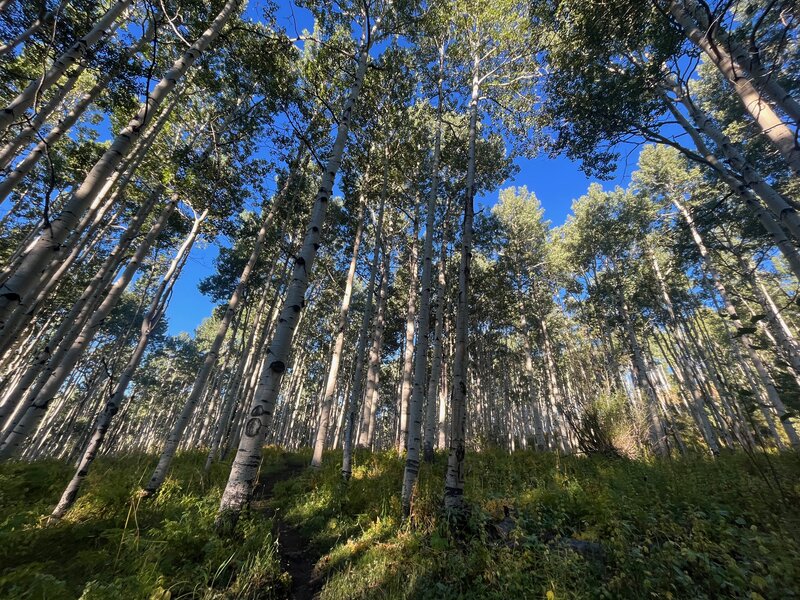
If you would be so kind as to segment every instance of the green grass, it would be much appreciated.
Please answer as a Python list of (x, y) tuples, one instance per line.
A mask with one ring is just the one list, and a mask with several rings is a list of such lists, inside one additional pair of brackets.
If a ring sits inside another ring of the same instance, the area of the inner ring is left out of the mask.
[[(154, 500), (141, 500), (135, 492), (156, 465), (154, 457), (138, 456), (98, 459), (74, 507), (59, 524), (48, 526), (44, 517), (51, 510), (72, 473), (70, 466), (54, 462), (0, 464), (0, 598), (68, 599), (201, 598), (282, 597), (290, 581), (282, 572), (271, 531), (271, 520), (255, 512), (242, 520), (236, 539), (222, 540), (213, 533), (213, 522), (227, 473), (227, 465), (215, 465), (206, 481), (201, 477), (205, 454), (191, 453), (178, 456), (172, 475)], [(283, 460), (278, 452), (267, 454), (266, 469), (272, 468)]]
[[(402, 518), (399, 497), (403, 463), (392, 453), (357, 453), (352, 480), (346, 485), (339, 480), (340, 453), (328, 453), (320, 471), (305, 470), (309, 453), (286, 454), (267, 449), (261, 478), (292, 476), (276, 484), (269, 506), (306, 538), (324, 584), (320, 594), (323, 600), (350, 598), (710, 598), (784, 599), (800, 596), (800, 513), (800, 458), (790, 453), (755, 462), (737, 453), (715, 459), (696, 456), (670, 461), (634, 461), (524, 453), (487, 452), (468, 456), (466, 493), (471, 509), (465, 532), (453, 533), (440, 510), (445, 457), (439, 454), (434, 465), (423, 465), (410, 522)], [(71, 474), (70, 466), (55, 462), (0, 464), (0, 598), (287, 598), (291, 583), (289, 574), (282, 573), (268, 513), (255, 509), (241, 521), (235, 539), (222, 540), (211, 529), (228, 465), (216, 465), (209, 479), (201, 478), (204, 455), (190, 452), (179, 457), (163, 492), (153, 501), (139, 501), (135, 491), (154, 465), (154, 457), (138, 456), (99, 459), (76, 505), (62, 522), (48, 527), (44, 520)], [(494, 525), (502, 521), (507, 507), (515, 524), (508, 536), (498, 536)], [(579, 541), (592, 543), (596, 552), (584, 555), (572, 549)]]
[[(277, 485), (275, 499), (285, 518), (303, 530), (322, 557), (318, 566), (327, 579), (321, 598), (750, 598), (791, 598), (800, 595), (800, 517), (795, 509), (800, 493), (800, 462), (795, 455), (774, 456), (755, 465), (744, 455), (727, 455), (714, 460), (696, 456), (669, 462), (638, 462), (603, 458), (563, 457), (548, 454), (490, 452), (468, 456), (467, 491), (471, 512), (467, 533), (454, 536), (439, 510), (446, 457), (439, 455), (434, 465), (424, 465), (415, 499), (412, 525), (402, 519), (397, 495), (403, 463), (391, 454), (359, 454), (352, 482), (345, 488), (338, 480), (338, 454), (327, 455), (325, 469)], [(517, 524), (508, 538), (492, 535), (493, 525), (503, 519), (506, 506)], [(575, 539), (600, 544), (601, 555), (584, 556), (570, 549)], [(778, 481), (784, 496), (774, 488)]]

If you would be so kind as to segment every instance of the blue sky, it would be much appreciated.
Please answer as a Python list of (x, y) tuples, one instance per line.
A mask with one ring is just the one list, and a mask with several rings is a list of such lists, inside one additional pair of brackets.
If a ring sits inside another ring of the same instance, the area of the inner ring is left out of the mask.
[[(551, 159), (543, 155), (534, 159), (517, 160), (520, 169), (517, 175), (505, 183), (502, 187), (526, 185), (530, 190), (535, 192), (545, 210), (545, 216), (555, 226), (562, 224), (570, 212), (572, 201), (585, 193), (590, 183), (594, 181), (581, 172), (577, 164), (563, 157)], [(175, 334), (182, 331), (191, 333), (202, 320), (210, 314), (214, 305), (197, 290), (198, 281), (214, 273), (214, 259), (218, 253), (216, 244), (206, 244), (194, 248), (181, 276), (175, 287), (173, 295), (167, 314), (169, 334)], [(621, 163), (614, 178), (603, 183), (605, 187), (626, 186), (638, 155), (638, 150), (630, 157), (628, 167)], [(476, 207), (493, 205), (498, 196), (498, 190), (480, 198)]]
[[(585, 193), (593, 179), (588, 178), (579, 168), (578, 164), (564, 157), (552, 158), (541, 156), (535, 159), (518, 159), (519, 172), (500, 187), (527, 185), (529, 190), (535, 192), (545, 211), (545, 216), (555, 226), (562, 224), (570, 211), (572, 201)], [(205, 244), (195, 246), (174, 291), (167, 313), (169, 334), (176, 334), (183, 331), (191, 334), (200, 322), (210, 314), (214, 305), (197, 290), (198, 281), (214, 273), (214, 259), (218, 254), (217, 244)], [(290, 37), (295, 35), (296, 29), (311, 28), (312, 19), (306, 10), (281, 0), (277, 14), (278, 25), (285, 28)], [(626, 162), (625, 154), (613, 178), (603, 184), (607, 187), (626, 186), (638, 157), (638, 149), (634, 149)], [(262, 14), (261, 1), (251, 0), (245, 13), (247, 17), (258, 20)], [(498, 196), (498, 190), (478, 198), (476, 208), (489, 207), (494, 204)]]

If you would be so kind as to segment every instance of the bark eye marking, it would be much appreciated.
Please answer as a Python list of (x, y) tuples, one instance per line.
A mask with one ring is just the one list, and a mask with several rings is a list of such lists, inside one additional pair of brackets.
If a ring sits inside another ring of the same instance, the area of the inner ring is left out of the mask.
[(245, 428), (245, 435), (248, 437), (255, 437), (259, 433), (262, 426), (260, 419), (256, 417), (249, 419)]

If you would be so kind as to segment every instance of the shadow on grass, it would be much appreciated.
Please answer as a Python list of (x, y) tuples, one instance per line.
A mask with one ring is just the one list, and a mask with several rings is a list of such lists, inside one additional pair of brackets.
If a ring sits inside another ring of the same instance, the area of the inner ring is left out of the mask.
[[(402, 517), (399, 496), (404, 462), (393, 453), (357, 452), (351, 481), (340, 481), (340, 452), (327, 453), (321, 470), (308, 470), (309, 452), (287, 453), (268, 448), (261, 468), (261, 482), (274, 482), (267, 501), (276, 516), (301, 532), (311, 556), (318, 557), (315, 577), (322, 579), (321, 600), (345, 598), (760, 598), (786, 598), (800, 596), (800, 550), (797, 539), (800, 517), (794, 508), (800, 498), (800, 458), (790, 453), (751, 460), (737, 453), (711, 459), (699, 455), (671, 461), (637, 461), (524, 452), (512, 454), (490, 451), (468, 456), (466, 496), (472, 508), (466, 531), (453, 535), (440, 512), (445, 455), (422, 467), (410, 522)], [(203, 452), (180, 455), (162, 492), (152, 501), (142, 502), (134, 492), (153, 467), (156, 458), (142, 455), (99, 459), (74, 508), (60, 524), (45, 528), (42, 518), (57, 500), (71, 473), (71, 466), (53, 462), (0, 464), (0, 598), (285, 598), (293, 585), (281, 567), (269, 513), (253, 510), (241, 520), (235, 539), (223, 540), (213, 534), (212, 525), (229, 466), (216, 464), (210, 476), (202, 477)], [(594, 556), (576, 550), (587, 545), (603, 548)]]
[[(488, 452), (468, 458), (467, 491), (472, 510), (467, 534), (452, 536), (439, 509), (446, 457), (439, 455), (433, 465), (423, 465), (415, 497), (412, 523), (402, 518), (398, 500), (403, 464), (393, 453), (358, 453), (352, 480), (344, 485), (339, 478), (340, 452), (326, 454), (322, 470), (306, 472), (275, 487), (273, 502), (284, 518), (302, 531), (321, 558), (316, 567), (325, 584), (320, 598), (548, 598), (552, 597), (665, 598), (786, 598), (800, 593), (800, 552), (795, 535), (800, 519), (787, 505), (800, 498), (800, 462), (795, 455), (776, 455), (753, 463), (743, 455), (733, 454), (714, 459), (696, 456), (670, 461), (637, 461), (596, 457), (567, 457), (531, 452)], [(497, 536), (498, 524), (509, 526), (507, 535)], [(779, 482), (787, 497), (772, 493)]]
[[(215, 536), (212, 525), (230, 465), (215, 464), (207, 477), (203, 475), (205, 452), (179, 454), (170, 476), (154, 500), (142, 500), (137, 490), (155, 466), (155, 456), (135, 455), (98, 459), (74, 507), (60, 523), (47, 526), (45, 517), (57, 501), (72, 472), (72, 466), (57, 462), (0, 464), (0, 598), (88, 599), (206, 597), (285, 597), (286, 577), (282, 574), (271, 534), (272, 522), (255, 513), (244, 517), (238, 538), (226, 541)], [(278, 453), (266, 452), (265, 468), (283, 460)]]

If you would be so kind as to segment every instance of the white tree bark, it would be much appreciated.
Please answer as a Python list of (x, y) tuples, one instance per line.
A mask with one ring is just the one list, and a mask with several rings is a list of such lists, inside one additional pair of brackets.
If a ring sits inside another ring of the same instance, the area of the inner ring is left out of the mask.
[[(437, 415), (443, 422), (447, 414), (440, 416), (439, 411), (446, 408), (446, 403), (438, 403), (438, 396), (442, 368), (444, 317), (444, 313), (446, 302), (446, 278), (447, 241), (446, 236), (443, 236), (438, 272), (437, 291), (437, 300), (430, 372), (427, 390), (427, 401), (424, 446), (424, 457), (427, 462), (432, 462), (434, 457), (434, 439), (437, 433)], [(437, 448), (444, 448), (444, 440), (437, 440)]]
[(127, 286), (175, 207), (177, 201), (173, 198), (135, 252), (122, 274), (115, 282), (102, 302), (67, 350), (52, 357), (48, 367), (42, 375), (44, 379), (42, 385), (32, 394), (28, 394), (29, 401), (24, 404), (26, 408), (0, 445), (0, 459), (11, 457), (18, 451), (21, 443), (27, 438), (44, 415), (51, 400), (90, 342), (110, 312), (114, 307)]
[(360, 204), (357, 216), (358, 222), (353, 243), (352, 257), (348, 270), (341, 302), (338, 322), (320, 409), (319, 423), (314, 443), (311, 466), (315, 468), (321, 467), (323, 454), (328, 436), (330, 421), (330, 413), (335, 391), (346, 330), (349, 318), (350, 305), (363, 225), (363, 204)]
[[(712, 127), (710, 121), (700, 113), (689, 111), (697, 125), (703, 124), (703, 132), (711, 138), (720, 149), (727, 150), (725, 156), (728, 161), (736, 164), (739, 170), (749, 174), (750, 179), (742, 179), (731, 171), (708, 147), (700, 133), (672, 103), (666, 95), (667, 107), (692, 140), (700, 156), (686, 149), (681, 150), (689, 157), (710, 167), (741, 201), (751, 210), (787, 261), (793, 273), (800, 281), (800, 254), (797, 247), (787, 236), (779, 220), (780, 219), (787, 230), (800, 232), (796, 225), (796, 211), (770, 186), (765, 183), (761, 186), (752, 178), (760, 176), (749, 170), (747, 162), (737, 162), (735, 157), (739, 156), (744, 160), (716, 127)], [(767, 210), (749, 188), (761, 190), (760, 197), (771, 210)]]
[[(786, 434), (793, 448), (800, 448), (800, 438), (790, 418), (767, 369), (751, 344), (749, 334), (740, 334), (738, 339), (758, 375), (767, 396), (767, 401), (776, 411)], [(673, 197), (672, 202), (684, 218), (713, 283), (724, 305), (726, 312), (734, 327), (740, 332), (744, 332), (744, 327), (739, 318), (736, 310), (730, 300), (729, 295), (714, 266), (711, 261), (707, 248), (694, 223), (693, 217), (689, 209)]]
[[(83, 481), (87, 476), (94, 459), (101, 448), (113, 419), (125, 399), (125, 393), (141, 361), (152, 334), (165, 312), (172, 294), (172, 290), (188, 257), (189, 244), (182, 256), (176, 256), (155, 292), (141, 324), (139, 339), (135, 348), (122, 371), (112, 392), (96, 421), (90, 437), (78, 463), (78, 468), (62, 494), (59, 501), (51, 514), (51, 519), (59, 520), (73, 505)], [(207, 214), (206, 210), (202, 215), (196, 218), (190, 237), (196, 237), (200, 225)]]
[(708, 28), (702, 28), (696, 20), (697, 14), (693, 9), (697, 6), (693, 0), (670, 0), (669, 11), (679, 24), (690, 41), (703, 51), (730, 83), (745, 109), (757, 124), (762, 132), (779, 151), (794, 174), (800, 176), (800, 145), (790, 127), (772, 107), (766, 99), (763, 92), (768, 90), (758, 88), (748, 73), (735, 62), (723, 44), (715, 43), (707, 33)]
[[(678, 100), (685, 109), (699, 131), (708, 136), (719, 149), (725, 159), (741, 176), (742, 183), (752, 189), (793, 236), (800, 239), (800, 219), (795, 208), (773, 188), (743, 154), (719, 128), (707, 113), (699, 108), (674, 80), (672, 88)], [(715, 162), (713, 166), (739, 196), (744, 192), (737, 178), (723, 165), (719, 165)], [(683, 128), (689, 133), (698, 148), (706, 159), (708, 155), (713, 155), (701, 140), (698, 145), (698, 137), (693, 133), (681, 114), (675, 109), (671, 110)]]
[(267, 364), (262, 374), (242, 429), (240, 443), (220, 505), (216, 526), (221, 530), (232, 530), (242, 509), (249, 503), (255, 483), (261, 458), (261, 448), (268, 429), (291, 348), (293, 338), (303, 305), (309, 277), (316, 255), (335, 178), (340, 167), (355, 104), (360, 94), (369, 60), (371, 31), (366, 33), (359, 52), (354, 80), (338, 122), (337, 134), (324, 170), (301, 251), (295, 262), (293, 275), (275, 332), (267, 352)]
[(659, 414), (659, 397), (649, 375), (642, 348), (632, 322), (625, 298), (620, 291), (618, 306), (623, 322), (630, 348), (635, 382), (640, 391), (645, 395), (645, 411), (649, 422), (647, 432), (651, 448), (658, 456), (669, 456), (669, 450), (666, 440), (666, 432)]
[(379, 389), (381, 358), (385, 325), (385, 318), (390, 272), (392, 250), (388, 243), (383, 249), (380, 271), (380, 282), (376, 304), (376, 312), (372, 335), (372, 341), (368, 356), (368, 368), (366, 380), (365, 397), (362, 407), (358, 445), (362, 448), (369, 448), (373, 447), (375, 439), (376, 411), (379, 397)]
[(219, 353), (230, 325), (236, 313), (247, 283), (260, 255), (265, 238), (270, 229), (278, 207), (281, 203), (283, 193), (275, 197), (267, 214), (263, 219), (252, 250), (240, 275), (239, 280), (230, 298), (211, 345), (196, 376), (189, 394), (179, 415), (170, 432), (158, 463), (145, 488), (146, 495), (151, 495), (157, 492), (165, 479), (185, 430), (207, 385), (209, 377), (219, 357)]
[(28, 124), (0, 149), (0, 169), (6, 169), (16, 156), (20, 149), (29, 143), (34, 137), (48, 118), (66, 98), (67, 95), (71, 92), (84, 70), (84, 66), (82, 63), (69, 73), (66, 80), (57, 91), (46, 103), (39, 107), (35, 115), (29, 120)]
[[(38, 162), (61, 138), (78, 120), (86, 110), (107, 87), (109, 83), (116, 75), (117, 71), (112, 69), (99, 77), (94, 86), (87, 91), (75, 105), (30, 151), (5, 177), (0, 183), (0, 205)], [(128, 50), (127, 57), (134, 56), (150, 41), (155, 29), (151, 26), (140, 40)]]
[(726, 69), (731, 71), (737, 79), (749, 77), (753, 79), (756, 88), (800, 126), (800, 103), (792, 97), (778, 81), (774, 71), (765, 70), (761, 64), (758, 49), (753, 52), (734, 39), (722, 26), (719, 20), (710, 23), (705, 9), (695, 0), (683, 0), (683, 6), (675, 9), (682, 10), (702, 29), (704, 45), (701, 49), (706, 50), (706, 46), (715, 53), (710, 57), (720, 70)]
[(35, 361), (29, 365), (24, 374), (15, 385), (7, 390), (0, 404), (0, 424), (4, 424), (7, 418), (39, 374), (41, 369), (64, 342), (68, 333), (87, 320), (100, 301), (100, 294), (111, 281), (117, 268), (133, 240), (139, 233), (143, 223), (162, 193), (164, 187), (158, 186), (150, 195), (140, 208), (100, 268), (51, 336)]
[(458, 513), (464, 510), (465, 457), (466, 449), (465, 445), (468, 389), (468, 376), (469, 279), (472, 249), (475, 185), (475, 155), (478, 115), (478, 104), (480, 96), (480, 59), (476, 54), (473, 61), (471, 98), (469, 108), (468, 158), (461, 245), (458, 294), (456, 313), (455, 346), (452, 371), (452, 384), (450, 404), (451, 424), (449, 440), (449, 452), (444, 491), (444, 505), (446, 510)]
[(364, 369), (369, 326), (372, 320), (374, 305), (373, 299), (379, 267), (379, 259), (382, 247), (383, 225), (387, 195), (387, 176), (388, 158), (385, 165), (382, 193), (377, 218), (373, 217), (375, 235), (369, 279), (366, 292), (365, 306), (357, 342), (355, 358), (356, 362), (350, 391), (345, 400), (344, 412), (343, 459), (341, 472), (344, 480), (348, 480), (351, 476), (353, 443), (353, 438), (355, 434), (356, 414), (363, 395)]
[(401, 382), (398, 406), (399, 410), (399, 423), (398, 434), (395, 441), (395, 450), (401, 454), (407, 447), (409, 430), (409, 401), (412, 393), (415, 345), (414, 340), (416, 317), (416, 301), (418, 293), (418, 238), (419, 204), (418, 198), (414, 210), (414, 218), (409, 260), (409, 286), (406, 310), (405, 337), (401, 375)]
[[(430, 342), (431, 292), (432, 284), (433, 240), (439, 188), (439, 162), (441, 146), (442, 124), (442, 96), (444, 49), (443, 44), (440, 49), (439, 67), (437, 116), (434, 135), (434, 144), (431, 171), (431, 185), (427, 201), (422, 273), (416, 351), (409, 413), (410, 427), (406, 441), (407, 451), (401, 499), (404, 512), (409, 515), (413, 487), (418, 475), (422, 442), (422, 408), (424, 397), (428, 364), (428, 353)], [(430, 426), (426, 431), (426, 454), (432, 455), (433, 419), (433, 397), (428, 397), (428, 422)], [(435, 327), (439, 338), (441, 335), (441, 323), (437, 320)], [(443, 299), (440, 293), (439, 302), (443, 307)], [(443, 236), (442, 244), (446, 247), (446, 241)]]
[(117, 0), (91, 30), (60, 56), (56, 60), (50, 69), (40, 78), (32, 82), (6, 107), (0, 113), (0, 136), (4, 133), (14, 121), (33, 105), (37, 98), (55, 84), (66, 71), (80, 60), (92, 46), (98, 42), (106, 33), (110, 29), (114, 27), (114, 23), (126, 8), (130, 5), (132, 0)]
[[(41, 234), (26, 254), (16, 271), (0, 287), (0, 336), (2, 336), (8, 314), (18, 305), (28, 305), (31, 290), (36, 284), (37, 276), (53, 256), (60, 251), (61, 245), (100, 192), (109, 176), (128, 153), (163, 101), (201, 54), (219, 34), (238, 6), (240, 0), (228, 0), (221, 11), (209, 27), (198, 39), (175, 63), (149, 95), (146, 101), (124, 129), (118, 134), (110, 147), (88, 173), (83, 182), (68, 200), (59, 216), (43, 225)], [(124, 0), (119, 3), (126, 3), (131, 0)]]

